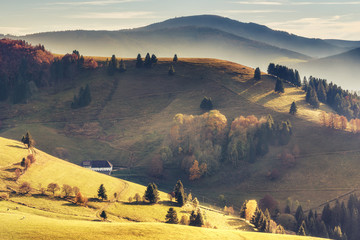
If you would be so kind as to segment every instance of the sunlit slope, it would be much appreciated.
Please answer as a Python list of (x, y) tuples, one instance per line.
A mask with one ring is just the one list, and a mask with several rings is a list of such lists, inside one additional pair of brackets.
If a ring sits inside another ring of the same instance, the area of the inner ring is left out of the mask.
[(211, 229), (159, 223), (117, 223), (95, 222), (72, 220), (61, 220), (22, 213), (15, 212), (8, 212), (4, 207), (0, 207), (0, 238), (4, 240), (13, 239), (82, 239), (112, 239), (181, 239), (230, 239), (265, 240), (286, 239), (290, 240), (313, 239), (318, 239), (320, 238), (305, 237), (290, 235), (280, 235), (229, 230)]
[[(121, 191), (120, 200), (127, 200), (129, 196), (133, 197), (136, 193), (143, 194), (146, 187), (102, 174), (81, 167), (47, 154), (35, 148), (35, 151), (36, 162), (18, 179), (18, 182), (29, 182), (34, 189), (39, 189), (41, 183), (41, 186), (46, 188), (49, 183), (56, 183), (60, 186), (66, 184), (79, 187), (82, 194), (88, 197), (97, 197), (97, 190), (101, 184), (104, 184), (109, 197), (113, 199), (113, 193)], [(21, 142), (16, 141), (3, 138), (0, 138), (0, 166), (4, 168), (6, 167), (15, 166), (21, 162), (22, 158), (27, 156), (30, 153)], [(161, 193), (160, 197), (167, 198), (166, 194)], [(10, 186), (15, 184), (10, 182)], [(2, 179), (2, 182), (7, 180)]]

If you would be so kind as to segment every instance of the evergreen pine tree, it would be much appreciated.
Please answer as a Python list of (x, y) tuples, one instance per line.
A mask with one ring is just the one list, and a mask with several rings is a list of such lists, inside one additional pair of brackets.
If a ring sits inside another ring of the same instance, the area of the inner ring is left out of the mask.
[(177, 62), (178, 60), (177, 54), (175, 54), (173, 58), (173, 62)]
[(183, 185), (181, 181), (182, 180), (178, 180), (174, 188), (175, 198), (177, 202), (180, 206), (183, 206), (185, 203), (185, 195)]
[(141, 59), (141, 55), (140, 52), (137, 56), (136, 63), (136, 67), (139, 68), (143, 67), (143, 63), (144, 65), (142, 58)]
[(112, 55), (111, 59), (109, 63), (108, 70), (108, 74), (110, 75), (114, 75), (115, 71), (116, 73), (117, 65), (117, 60), (115, 56), (116, 55)]
[(318, 86), (317, 91), (318, 100), (323, 103), (326, 103), (327, 99), (326, 91), (322, 82), (320, 82)]
[(282, 80), (281, 80), (278, 78), (275, 85), (275, 92), (280, 93), (284, 93), (284, 89)]
[(295, 101), (293, 101), (291, 105), (289, 113), (293, 115), (296, 114), (297, 110), (297, 107)]
[(197, 215), (196, 215), (195, 211), (192, 211), (190, 216), (189, 223), (190, 226), (197, 226), (195, 225), (196, 223), (196, 219)]
[(158, 202), (159, 199), (158, 194), (159, 196), (157, 185), (154, 183), (149, 183), (145, 192), (145, 199), (149, 201), (150, 203), (154, 203)]
[(295, 80), (294, 84), (298, 87), (302, 86), (301, 85), (301, 81), (299, 73), (296, 69), (295, 72)]
[(107, 218), (107, 215), (105, 211), (102, 211), (100, 215), (100, 217), (104, 220), (108, 219)]
[(254, 79), (256, 80), (260, 80), (261, 78), (261, 72), (259, 67), (258, 66), (255, 70), (254, 75)]
[(151, 68), (152, 67), (152, 63), (151, 58), (149, 53), (147, 53), (144, 61), (144, 66), (147, 68)]
[(158, 61), (158, 60), (155, 54), (152, 54), (151, 58), (151, 62), (152, 64), (156, 64)]
[(104, 199), (107, 200), (107, 197), (106, 190), (103, 184), (102, 183), (99, 187), (98, 192), (98, 197), (102, 199), (103, 201)]
[(305, 216), (302, 208), (300, 204), (297, 209), (295, 214), (295, 218), (297, 221), (298, 227), (300, 227), (300, 225), (304, 222), (305, 218)]
[(198, 212), (195, 219), (195, 226), (201, 227), (202, 226), (205, 224), (204, 221), (203, 215), (202, 214), (199, 208), (198, 211)]
[(169, 208), (169, 209), (165, 218), (165, 221), (166, 223), (177, 224), (178, 222), (177, 212), (173, 209), (175, 208)]
[(248, 201), (244, 201), (244, 202), (241, 207), (240, 212), (240, 218), (246, 218), (246, 214), (247, 204)]
[(291, 213), (291, 210), (289, 205), (286, 205), (284, 212), (284, 213), (289, 214)]
[(268, 74), (274, 75), (275, 73), (275, 64), (274, 63), (270, 63), (267, 70)]
[(307, 92), (308, 84), (308, 82), (305, 76), (304, 77), (302, 87), (302, 89), (306, 92)]

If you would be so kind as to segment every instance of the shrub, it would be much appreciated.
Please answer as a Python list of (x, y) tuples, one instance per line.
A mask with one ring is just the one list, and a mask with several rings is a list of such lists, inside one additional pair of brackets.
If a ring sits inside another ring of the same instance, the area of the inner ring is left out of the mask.
[(81, 205), (86, 205), (88, 200), (88, 199), (81, 194), (81, 192), (78, 192), (76, 195), (75, 199), (75, 203)]
[(29, 193), (32, 189), (29, 183), (28, 182), (24, 182), (19, 188), (19, 192), (20, 194), (24, 194), (24, 195)]
[(27, 160), (28, 158), (29, 160), (31, 163), (31, 164), (35, 163), (36, 159), (34, 155), (32, 154), (31, 154), (27, 156)]

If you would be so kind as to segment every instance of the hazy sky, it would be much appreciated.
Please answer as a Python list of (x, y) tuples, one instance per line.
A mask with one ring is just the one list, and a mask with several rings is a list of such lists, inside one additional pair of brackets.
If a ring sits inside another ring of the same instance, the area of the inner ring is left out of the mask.
[(343, 1), (337, 0), (319, 0), (313, 1), (305, 0), (209, 0), (88, 0), (0, 0), (0, 33), (20, 35), (37, 32), (82, 29), (114, 30), (138, 27), (176, 17), (203, 14), (214, 14), (224, 16), (244, 22), (253, 22), (266, 25), (274, 29), (283, 30), (296, 34), (308, 37), (331, 38), (339, 38), (353, 40), (360, 40), (360, 0), (348, 0)]

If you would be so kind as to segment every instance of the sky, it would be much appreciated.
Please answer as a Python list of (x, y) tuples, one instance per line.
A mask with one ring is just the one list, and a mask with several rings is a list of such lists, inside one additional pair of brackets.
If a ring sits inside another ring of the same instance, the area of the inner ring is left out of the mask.
[(265, 25), (276, 30), (282, 30), (305, 37), (333, 39), (360, 40), (360, 0), (317, 0), (313, 1), (307, 0), (180, 0), (58, 0), (0, 0), (0, 33), (4, 34), (21, 35), (40, 32), (83, 29), (88, 30), (115, 30), (135, 28), (176, 17), (206, 14), (213, 14), (231, 18), (243, 22), (253, 22)]

